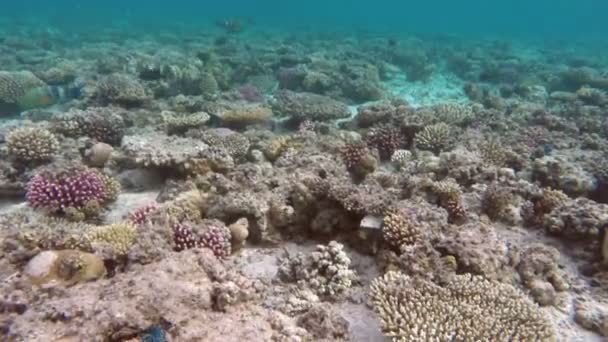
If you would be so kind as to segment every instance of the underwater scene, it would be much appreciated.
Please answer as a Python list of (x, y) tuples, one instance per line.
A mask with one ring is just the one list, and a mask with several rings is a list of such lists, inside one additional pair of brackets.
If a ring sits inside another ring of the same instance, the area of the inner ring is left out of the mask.
[(166, 1), (4, 0), (0, 14), (0, 341), (49, 342), (243, 342), (301, 342), (334, 341), (377, 342), (608, 342), (608, 2), (598, 0), (510, 1), (282, 0)]

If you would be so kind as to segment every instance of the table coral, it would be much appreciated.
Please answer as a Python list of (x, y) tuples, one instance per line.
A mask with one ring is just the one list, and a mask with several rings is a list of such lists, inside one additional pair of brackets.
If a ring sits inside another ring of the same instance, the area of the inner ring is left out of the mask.
[(412, 278), (397, 272), (390, 272), (372, 282), (370, 293), (373, 305), (380, 318), (383, 332), (393, 341), (470, 341), (504, 341), (511, 340), (556, 342), (557, 338), (553, 326), (540, 310), (521, 293), (509, 285), (487, 280), (481, 277), (466, 274), (455, 276), (452, 282), (442, 287), (426, 280)]

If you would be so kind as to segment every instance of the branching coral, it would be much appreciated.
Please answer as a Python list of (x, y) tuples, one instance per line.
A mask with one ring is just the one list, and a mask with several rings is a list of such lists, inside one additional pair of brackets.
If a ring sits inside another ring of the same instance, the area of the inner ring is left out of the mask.
[(149, 203), (144, 206), (137, 209), (129, 215), (129, 221), (135, 225), (140, 226), (144, 224), (151, 219), (151, 217), (154, 213), (158, 211), (160, 207), (158, 203), (154, 201), (154, 202)]
[(199, 236), (195, 234), (191, 227), (186, 224), (181, 223), (177, 223), (172, 226), (174, 237), (174, 247), (177, 252), (193, 248), (201, 247), (201, 242)]
[(416, 146), (423, 150), (429, 150), (437, 154), (442, 151), (446, 150), (449, 146), (451, 137), (450, 132), (450, 128), (447, 124), (443, 123), (439, 123), (433, 125), (427, 126), (421, 131), (416, 134), (415, 138)]
[(134, 243), (137, 236), (137, 228), (130, 223), (118, 223), (105, 226), (98, 227), (87, 233), (86, 238), (96, 252), (100, 253), (107, 257), (113, 258), (127, 254)]
[(327, 246), (318, 245), (315, 251), (307, 257), (301, 254), (283, 259), (279, 269), (279, 274), (285, 279), (289, 281), (295, 281), (302, 287), (312, 289), (317, 295), (326, 297), (333, 299), (344, 294), (350, 288), (355, 277), (355, 273), (349, 268), (351, 260), (343, 250), (343, 245), (335, 241), (331, 241)]
[(369, 153), (366, 146), (361, 143), (349, 143), (340, 149), (341, 156), (344, 163), (348, 169), (353, 169), (362, 159), (365, 155)]
[(448, 211), (450, 222), (459, 223), (465, 220), (467, 215), (466, 210), (461, 195), (461, 189), (458, 183), (457, 183), (452, 179), (447, 179), (442, 181), (432, 183), (431, 188), (432, 192), (437, 195), (440, 205)]
[(421, 234), (419, 230), (418, 223), (414, 217), (407, 217), (404, 212), (396, 210), (389, 210), (389, 211), (384, 218), (382, 230), (382, 234), (385, 242), (394, 249), (398, 251), (400, 250), (402, 245), (410, 245), (418, 242), (421, 238)]
[(52, 133), (45, 129), (37, 128), (19, 128), (10, 132), (6, 138), (6, 143), (9, 154), (19, 161), (27, 163), (36, 163), (51, 160), (56, 153), (58, 152), (59, 144), (56, 138)]
[(387, 125), (382, 125), (371, 128), (366, 135), (366, 141), (369, 146), (378, 150), (382, 158), (389, 159), (395, 151), (403, 147), (406, 141), (400, 129)]
[(507, 151), (501, 144), (496, 141), (491, 141), (480, 144), (479, 149), (480, 154), (483, 160), (486, 164), (498, 167), (502, 167), (506, 165), (507, 159)]
[(36, 208), (41, 208), (53, 213), (74, 214), (74, 211), (79, 212), (86, 216), (89, 214), (95, 214), (92, 209), (97, 209), (111, 201), (115, 200), (117, 193), (120, 189), (118, 183), (111, 178), (94, 169), (74, 169), (54, 174), (49, 172), (39, 173), (29, 182), (27, 191), (26, 198), (30, 205)]
[(225, 258), (231, 255), (231, 231), (222, 223), (218, 221), (210, 222), (206, 225), (206, 230), (202, 233), (200, 241), (201, 246), (211, 249), (216, 257), (221, 258)]
[(444, 288), (422, 279), (409, 277), (397, 272), (389, 272), (382, 277), (375, 279), (371, 286), (371, 296), (374, 307), (379, 316), (384, 334), (393, 341), (536, 341), (553, 342), (557, 340), (553, 326), (537, 307), (516, 289), (509, 285), (466, 274), (455, 276)]

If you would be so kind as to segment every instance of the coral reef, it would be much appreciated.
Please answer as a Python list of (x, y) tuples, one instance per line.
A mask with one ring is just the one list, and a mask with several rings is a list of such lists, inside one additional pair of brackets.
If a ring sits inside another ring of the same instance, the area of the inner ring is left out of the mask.
[(94, 21), (83, 30), (49, 21), (22, 20), (19, 11), (0, 18), (0, 298), (0, 341), (131, 341), (155, 338), (174, 341), (381, 341), (468, 340), (599, 341), (608, 335), (608, 298), (605, 293), (608, 276), (608, 82), (604, 44), (571, 37), (556, 42), (500, 37), (482, 39), (464, 35), (416, 35), (399, 32), (300, 27), (295, 35), (243, 17), (161, 26), (165, 21), (154, 21), (154, 31), (131, 19), (100, 27)]

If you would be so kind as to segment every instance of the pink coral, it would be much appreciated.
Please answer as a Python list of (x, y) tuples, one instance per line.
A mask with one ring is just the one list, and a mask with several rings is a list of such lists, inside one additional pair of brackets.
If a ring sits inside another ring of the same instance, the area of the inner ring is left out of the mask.
[(72, 170), (55, 174), (47, 172), (38, 174), (32, 178), (28, 185), (27, 189), (26, 198), (30, 205), (36, 208), (42, 208), (54, 212), (58, 212), (70, 207), (80, 209), (84, 207), (89, 203), (93, 201), (101, 203), (107, 200), (107, 194), (105, 182), (102, 174), (95, 170), (85, 169)]
[(216, 257), (220, 258), (224, 258), (228, 257), (231, 253), (231, 240), (230, 231), (227, 227), (218, 225), (211, 225), (205, 232), (201, 238), (201, 244), (205, 247), (211, 249)]
[(142, 225), (149, 220), (150, 215), (157, 211), (159, 208), (158, 202), (152, 202), (137, 209), (129, 215), (129, 221), (136, 225)]
[(187, 225), (180, 223), (173, 225), (174, 240), (175, 250), (179, 252), (188, 249), (194, 248), (201, 247), (201, 239), (193, 232), (192, 228)]

